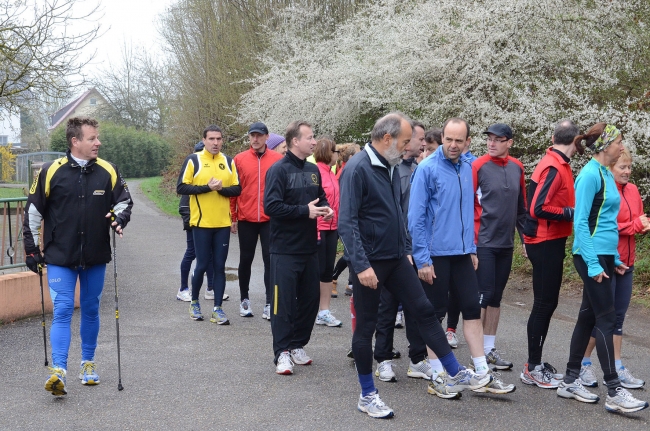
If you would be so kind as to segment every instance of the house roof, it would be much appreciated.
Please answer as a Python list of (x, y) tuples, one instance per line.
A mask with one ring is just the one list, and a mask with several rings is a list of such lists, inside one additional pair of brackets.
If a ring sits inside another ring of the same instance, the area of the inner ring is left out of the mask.
[(51, 125), (47, 130), (51, 130), (55, 128), (75, 110), (91, 93), (96, 92), (98, 93), (94, 87), (90, 88), (80, 96), (72, 101), (62, 108), (56, 112), (51, 116)]

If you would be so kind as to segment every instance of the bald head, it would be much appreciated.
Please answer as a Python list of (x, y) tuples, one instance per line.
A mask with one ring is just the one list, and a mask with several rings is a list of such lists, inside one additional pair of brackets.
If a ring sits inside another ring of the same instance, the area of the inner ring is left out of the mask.
[(383, 139), (386, 134), (390, 135), (392, 139), (396, 139), (402, 129), (403, 121), (411, 125), (411, 120), (403, 114), (399, 112), (392, 112), (377, 120), (371, 132), (371, 142), (378, 142)]
[(564, 119), (557, 123), (554, 130), (553, 137), (553, 143), (557, 145), (571, 145), (574, 139), (579, 133), (579, 128), (572, 120)]

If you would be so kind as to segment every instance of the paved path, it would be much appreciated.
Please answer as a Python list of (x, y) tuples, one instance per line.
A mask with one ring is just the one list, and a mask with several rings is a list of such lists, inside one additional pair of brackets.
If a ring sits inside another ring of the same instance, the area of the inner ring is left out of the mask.
[[(175, 300), (185, 239), (180, 219), (162, 214), (143, 196), (136, 181), (131, 185), (135, 203), (133, 218), (124, 238), (118, 241), (118, 274), (119, 278), (123, 392), (118, 392), (114, 317), (112, 263), (109, 267), (101, 310), (102, 324), (96, 358), (103, 383), (95, 387), (84, 387), (75, 379), (75, 365), (80, 357), (77, 312), (74, 321), (67, 397), (55, 399), (42, 388), (47, 375), (43, 360), (40, 318), (27, 319), (0, 327), (0, 373), (3, 389), (0, 393), (0, 430), (105, 429), (144, 430), (208, 429), (243, 430), (288, 428), (302, 430), (430, 429), (465, 430), (649, 430), (650, 410), (627, 417), (606, 413), (603, 400), (595, 406), (558, 398), (554, 391), (525, 387), (517, 377), (526, 357), (525, 332), (531, 293), (509, 289), (503, 308), (498, 345), (516, 365), (516, 371), (503, 373), (505, 381), (517, 383), (517, 392), (504, 397), (466, 392), (460, 401), (446, 401), (426, 394), (426, 382), (405, 377), (409, 359), (396, 360), (397, 383), (376, 382), (384, 400), (397, 412), (391, 421), (373, 420), (355, 410), (359, 389), (353, 364), (345, 355), (350, 344), (350, 324), (347, 296), (332, 300), (332, 310), (344, 323), (343, 328), (316, 327), (307, 350), (316, 362), (308, 367), (297, 366), (293, 377), (274, 374), (269, 323), (261, 318), (263, 295), (259, 250), (252, 282), (253, 319), (238, 316), (238, 282), (228, 282), (226, 290), (232, 298), (223, 305), (233, 324), (222, 328), (207, 321), (195, 322), (188, 317), (188, 305)], [(564, 298), (552, 325), (544, 359), (563, 369), (568, 355), (568, 343), (577, 310), (576, 299)], [(650, 347), (646, 336), (648, 313), (636, 312), (625, 329), (632, 335), (624, 347), (624, 360), (639, 377), (650, 380)], [(233, 236), (227, 266), (235, 276), (239, 253), (237, 239)], [(396, 348), (406, 353), (407, 345), (403, 330), (396, 330)], [(469, 362), (469, 351), (464, 341), (455, 352), (462, 363)], [(642, 398), (650, 399), (646, 390), (633, 392)], [(598, 388), (597, 393), (604, 399), (605, 389)]]

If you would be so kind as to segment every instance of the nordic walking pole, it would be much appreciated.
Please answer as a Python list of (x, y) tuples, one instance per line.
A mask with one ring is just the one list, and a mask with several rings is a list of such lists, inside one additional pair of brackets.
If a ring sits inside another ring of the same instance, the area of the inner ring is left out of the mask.
[(116, 234), (114, 228), (112, 233), (113, 245), (114, 280), (115, 284), (115, 320), (116, 324), (117, 344), (118, 370), (118, 391), (122, 391), (124, 388), (121, 381), (121, 371), (120, 348), (119, 323), (118, 291), (117, 278), (116, 246)]
[(47, 342), (46, 337), (45, 319), (44, 302), (43, 279), (42, 269), (42, 265), (40, 263), (38, 266), (39, 270), (40, 288), (41, 292), (42, 314), (42, 322), (44, 346), (44, 354), (45, 358), (44, 365), (48, 366)]

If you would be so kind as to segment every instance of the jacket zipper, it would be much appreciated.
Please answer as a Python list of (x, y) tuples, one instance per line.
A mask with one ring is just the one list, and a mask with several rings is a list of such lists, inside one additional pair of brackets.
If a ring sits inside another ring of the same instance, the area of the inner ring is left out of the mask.
[(80, 203), (81, 209), (81, 223), (80, 236), (81, 234), (80, 243), (80, 266), (85, 269), (84, 247), (85, 239), (86, 215), (85, 206), (86, 186), (85, 175), (86, 171), (86, 167), (82, 166), (80, 170), (80, 179), (79, 179), (81, 187), (81, 199)]
[[(464, 223), (463, 219), (462, 202), (463, 201), (462, 184), (460, 174), (460, 166), (457, 170), (454, 166), (454, 169), (456, 169), (459, 184), (460, 194), (460, 204), (459, 202), (461, 221), (461, 238), (463, 246), (463, 253), (465, 253), (464, 231)], [(461, 161), (458, 162), (461, 163)]]
[(256, 221), (261, 222), (260, 205), (261, 181), (261, 159), (264, 155), (263, 153), (261, 156), (257, 157), (258, 161), (258, 183), (257, 200), (257, 204), (258, 220)]

